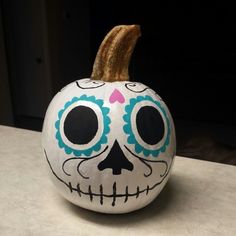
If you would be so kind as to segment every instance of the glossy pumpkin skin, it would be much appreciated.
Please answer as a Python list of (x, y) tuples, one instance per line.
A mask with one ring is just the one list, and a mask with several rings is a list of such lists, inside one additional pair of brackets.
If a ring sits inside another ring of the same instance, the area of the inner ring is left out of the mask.
[(49, 105), (44, 122), (42, 140), (45, 155), (53, 182), (60, 193), (71, 202), (81, 207), (95, 211), (107, 213), (126, 213), (142, 208), (155, 199), (165, 185), (170, 175), (176, 148), (175, 131), (171, 115), (167, 107), (160, 97), (151, 89), (140, 83), (124, 81), (120, 82), (109, 82), (87, 79), (82, 79), (68, 85), (57, 94)]

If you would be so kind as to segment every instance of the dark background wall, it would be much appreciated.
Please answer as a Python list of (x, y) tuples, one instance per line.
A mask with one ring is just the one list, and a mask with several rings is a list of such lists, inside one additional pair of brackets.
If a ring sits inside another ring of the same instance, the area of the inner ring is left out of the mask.
[(235, 103), (234, 84), (236, 73), (236, 16), (233, 8), (219, 8), (215, 7), (209, 8), (198, 8), (194, 7), (190, 8), (172, 7), (159, 7), (154, 3), (144, 4), (141, 2), (134, 5), (128, 6), (122, 3), (107, 7), (104, 3), (94, 1), (92, 5), (92, 36), (93, 56), (99, 44), (105, 34), (113, 25), (139, 23), (142, 28), (142, 35), (135, 50), (131, 68), (132, 79), (142, 81), (156, 89), (166, 100), (169, 104), (174, 115), (181, 119), (222, 122), (236, 124), (236, 113), (232, 109)]
[(233, 6), (227, 5), (216, 5), (208, 8), (195, 6), (190, 2), (188, 8), (174, 4), (164, 6), (158, 3), (144, 2), (138, 2), (130, 4), (126, 1), (109, 2), (105, 1), (89, 1), (41, 0), (37, 1), (23, 0), (1, 0), (1, 41), (0, 49), (6, 54), (1, 54), (1, 91), (4, 91), (5, 107), (1, 112), (1, 124), (13, 124), (18, 127), (40, 130), (47, 105), (56, 92), (63, 86), (76, 79), (89, 76), (96, 53), (100, 43), (105, 35), (114, 25), (123, 24), (141, 24), (142, 36), (139, 40), (133, 55), (130, 67), (130, 76), (132, 80), (143, 82), (157, 91), (165, 101), (170, 109), (175, 121), (177, 130), (178, 154), (230, 163), (235, 161), (236, 135), (235, 88), (234, 84), (236, 73), (236, 17)]

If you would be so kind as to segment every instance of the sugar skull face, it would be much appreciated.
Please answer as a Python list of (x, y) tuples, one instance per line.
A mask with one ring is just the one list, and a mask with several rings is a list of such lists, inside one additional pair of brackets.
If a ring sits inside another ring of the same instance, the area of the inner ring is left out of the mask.
[(84, 79), (70, 84), (60, 91), (53, 99), (47, 111), (43, 129), (43, 147), (53, 182), (61, 194), (72, 203), (91, 210), (108, 213), (123, 213), (132, 211), (143, 207), (152, 201), (160, 192), (168, 180), (175, 153), (175, 134), (174, 125), (170, 114), (165, 104), (155, 92), (141, 83), (129, 82), (107, 82)]

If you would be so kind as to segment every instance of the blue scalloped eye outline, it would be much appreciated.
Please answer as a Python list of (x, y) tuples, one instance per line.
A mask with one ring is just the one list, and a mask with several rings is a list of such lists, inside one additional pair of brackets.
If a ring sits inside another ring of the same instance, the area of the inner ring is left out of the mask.
[[(127, 141), (130, 145), (131, 144), (135, 145), (135, 150), (138, 154), (142, 152), (143, 152), (144, 156), (149, 157), (147, 156), (152, 155), (154, 157), (158, 157), (160, 153), (161, 152), (165, 152), (166, 148), (169, 144), (170, 135), (171, 131), (170, 125), (170, 121), (167, 115), (165, 110), (158, 101), (155, 100), (151, 97), (147, 95), (148, 96), (138, 96), (135, 98), (131, 98), (128, 105), (125, 106), (125, 108), (126, 114), (122, 117), (126, 124), (123, 127), (124, 132), (128, 135)], [(155, 150), (151, 150), (147, 149), (138, 143), (132, 130), (131, 121), (131, 116), (134, 106), (141, 101), (149, 101), (153, 103), (157, 106), (158, 106), (163, 114), (166, 120), (167, 126), (167, 135), (163, 145), (159, 148)]]
[[(84, 94), (80, 97), (73, 97), (71, 101), (66, 102), (63, 109), (61, 109), (58, 113), (58, 120), (55, 122), (56, 134), (55, 136), (58, 141), (58, 146), (63, 149), (63, 147), (66, 154), (70, 154), (72, 153), (77, 157), (84, 155), (87, 157), (89, 157), (93, 151), (98, 151), (101, 149), (101, 145), (107, 143), (107, 135), (110, 131), (110, 129), (109, 125), (111, 122), (110, 118), (109, 118), (108, 114), (110, 110), (109, 108), (103, 106), (104, 103), (102, 99), (96, 99), (95, 96), (88, 96)], [(84, 150), (78, 150), (70, 147), (66, 144), (63, 141), (60, 131), (60, 125), (63, 114), (67, 108), (77, 101), (88, 101), (94, 103), (100, 107), (103, 117), (103, 121), (104, 127), (103, 132), (100, 139), (96, 144), (89, 148)]]

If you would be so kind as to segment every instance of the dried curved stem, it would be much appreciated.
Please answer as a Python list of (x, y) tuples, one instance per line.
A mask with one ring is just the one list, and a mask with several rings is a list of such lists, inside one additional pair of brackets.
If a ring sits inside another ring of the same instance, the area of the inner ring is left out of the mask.
[(91, 78), (95, 80), (100, 80), (112, 82), (115, 81), (125, 81), (129, 80), (128, 68), (131, 56), (137, 40), (141, 35), (140, 25), (120, 25), (115, 27), (107, 34), (105, 38), (101, 44), (96, 57), (95, 60), (92, 73)]

